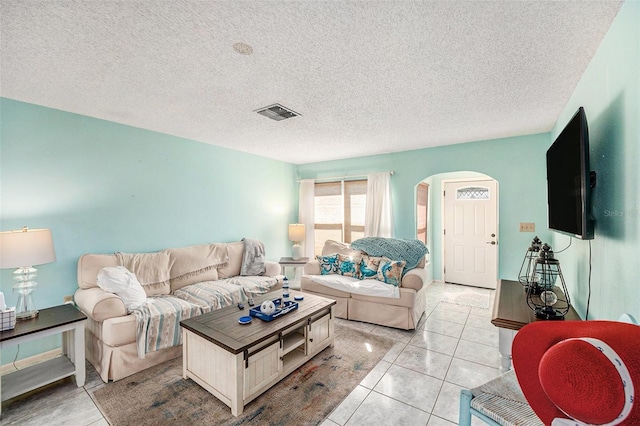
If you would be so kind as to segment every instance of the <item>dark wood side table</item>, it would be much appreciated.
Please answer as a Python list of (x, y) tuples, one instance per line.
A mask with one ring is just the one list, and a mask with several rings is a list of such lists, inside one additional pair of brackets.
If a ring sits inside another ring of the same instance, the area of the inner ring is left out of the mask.
[[(494, 305), (491, 323), (499, 328), (499, 349), (501, 357), (501, 372), (508, 371), (511, 367), (511, 346), (516, 333), (523, 327), (531, 322), (544, 320), (536, 318), (534, 311), (527, 305), (526, 296), (526, 289), (518, 281), (504, 280), (500, 280), (496, 289)], [(565, 316), (565, 320), (582, 320), (571, 306), (569, 311)], [(557, 287), (553, 290), (557, 293), (562, 294), (561, 290)]]
[(291, 289), (300, 289), (300, 280), (303, 273), (303, 268), (305, 264), (309, 262), (309, 257), (302, 257), (304, 258), (294, 260), (292, 257), (282, 257), (278, 263), (283, 267), (283, 274), (287, 275), (286, 274), (286, 268), (289, 267), (294, 268), (294, 277), (289, 284)]
[(10, 330), (0, 331), (0, 350), (26, 342), (61, 333), (62, 337), (62, 356), (7, 374), (0, 379), (0, 396), (2, 401), (6, 400), (61, 379), (75, 374), (76, 383), (78, 387), (84, 386), (86, 376), (84, 342), (84, 327), (87, 317), (73, 305), (66, 304), (40, 310), (37, 317), (27, 320), (17, 321), (14, 329)]

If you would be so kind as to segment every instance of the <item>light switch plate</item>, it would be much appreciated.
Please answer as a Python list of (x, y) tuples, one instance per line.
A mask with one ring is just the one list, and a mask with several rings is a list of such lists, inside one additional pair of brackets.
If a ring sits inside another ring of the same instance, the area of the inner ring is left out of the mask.
[(520, 225), (520, 232), (535, 232), (535, 223), (527, 222), (521, 222)]

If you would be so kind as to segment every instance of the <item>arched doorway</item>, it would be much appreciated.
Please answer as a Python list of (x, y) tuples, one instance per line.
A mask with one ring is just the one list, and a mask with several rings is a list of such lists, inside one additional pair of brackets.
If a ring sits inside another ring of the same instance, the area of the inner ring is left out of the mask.
[[(416, 187), (416, 239), (421, 232), (426, 232), (427, 244), (430, 249), (431, 272), (434, 281), (449, 282), (487, 288), (495, 288), (497, 283), (498, 259), (498, 203), (499, 199), (498, 182), (489, 176), (471, 171), (461, 171), (432, 175), (422, 180)], [(420, 228), (421, 203), (418, 196), (421, 185), (428, 185), (428, 193), (426, 217), (427, 221), (426, 230)], [(448, 198), (445, 192), (445, 185), (450, 188)]]

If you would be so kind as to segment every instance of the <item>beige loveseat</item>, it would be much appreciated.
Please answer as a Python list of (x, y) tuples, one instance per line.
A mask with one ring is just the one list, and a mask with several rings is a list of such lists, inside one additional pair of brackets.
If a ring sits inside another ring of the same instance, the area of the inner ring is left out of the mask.
[[(247, 298), (282, 287), (279, 263), (264, 261), (264, 273), (260, 276), (240, 276), (243, 261), (244, 243), (240, 242), (208, 244), (163, 250), (159, 252), (134, 254), (136, 265), (144, 272), (145, 261), (152, 267), (146, 269), (147, 274), (157, 275), (160, 282), (142, 286), (148, 298), (143, 308), (128, 311), (119, 295), (102, 290), (97, 283), (97, 275), (103, 267), (122, 266), (122, 254), (85, 254), (79, 258), (77, 277), (79, 287), (74, 296), (75, 303), (88, 317), (85, 334), (86, 358), (96, 369), (103, 381), (118, 380), (152, 366), (181, 355), (180, 320), (242, 302), (248, 314)], [(155, 346), (149, 349), (145, 346)]]
[[(309, 261), (304, 268), (304, 274), (301, 279), (301, 288), (303, 292), (308, 292), (336, 300), (335, 315), (340, 318), (360, 321), (408, 330), (416, 328), (421, 317), (425, 310), (425, 291), (427, 275), (425, 268), (425, 256), (420, 261), (416, 267), (407, 271), (402, 278), (399, 288), (399, 297), (383, 297), (366, 294), (361, 291), (356, 292), (327, 286), (323, 279), (328, 276), (321, 275), (320, 264), (317, 260)], [(322, 255), (330, 255), (336, 253), (356, 258), (362, 257), (364, 253), (360, 250), (354, 250), (348, 244), (327, 240), (322, 251)]]

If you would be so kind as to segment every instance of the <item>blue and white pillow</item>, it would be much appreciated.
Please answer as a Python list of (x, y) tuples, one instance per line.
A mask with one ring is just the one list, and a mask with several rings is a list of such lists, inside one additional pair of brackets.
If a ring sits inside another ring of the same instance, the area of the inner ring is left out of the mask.
[(406, 261), (393, 261), (387, 258), (383, 258), (380, 262), (377, 275), (377, 279), (385, 283), (399, 287), (401, 283), (402, 275), (403, 270), (406, 264)]
[(330, 254), (332, 255), (315, 256), (319, 263), (321, 275), (337, 274), (338, 270), (338, 254)]
[(365, 254), (362, 258), (362, 261), (360, 265), (360, 279), (376, 279), (380, 263), (382, 259), (381, 257), (377, 257), (371, 256)]
[(338, 272), (340, 275), (358, 278), (360, 277), (360, 270), (361, 258), (354, 258), (354, 257), (341, 254), (338, 254)]

